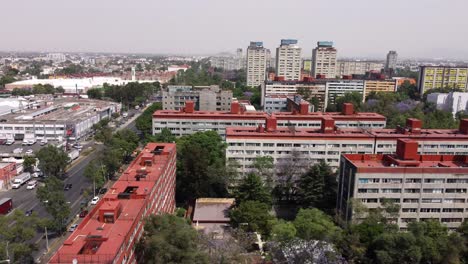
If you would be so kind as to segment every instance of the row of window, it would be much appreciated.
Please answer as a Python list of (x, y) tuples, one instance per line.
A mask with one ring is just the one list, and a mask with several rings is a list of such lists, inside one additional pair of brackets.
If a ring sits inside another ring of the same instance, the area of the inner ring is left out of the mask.
[(421, 200), (418, 198), (404, 198), (401, 202), (401, 199), (397, 198), (363, 198), (359, 200), (363, 203), (380, 203), (384, 202), (384, 200), (390, 201), (396, 203), (401, 203), (399, 202), (406, 203), (443, 203), (447, 204), (460, 203), (465, 203), (466, 201), (465, 199), (461, 198), (447, 198), (443, 199), (439, 198), (421, 198)]
[[(462, 213), (466, 210), (463, 208), (421, 208), (420, 207), (419, 212), (424, 213), (441, 213), (439, 212), (446, 213)], [(418, 208), (402, 208), (402, 212), (405, 213), (414, 213), (418, 212)], [(468, 212), (468, 208), (467, 207), (466, 212)]]
[[(441, 217), (440, 222), (445, 223), (460, 223), (464, 220), (461, 218), (442, 218)], [(417, 218), (401, 218), (401, 221), (404, 223), (408, 223), (417, 221)], [(440, 220), (437, 218), (420, 218), (419, 221), (425, 221), (436, 220)]]
[[(402, 178), (360, 178), (359, 177), (358, 182), (362, 184), (375, 183), (397, 183), (395, 184), (404, 183), (423, 183), (421, 182), (428, 183), (434, 183), (438, 184), (449, 183), (468, 183), (468, 178), (449, 178), (445, 179), (435, 178), (427, 178), (423, 179), (419, 178), (407, 178), (403, 180)], [(468, 175), (462, 175), (464, 176), (468, 176)]]
[[(421, 193), (421, 189), (410, 188), (406, 189), (396, 188), (383, 188), (379, 190), (378, 188), (359, 188), (357, 193), (411, 193)], [(445, 192), (443, 188), (424, 188), (423, 190), (422, 188), (422, 193), (439, 193), (437, 194), (446, 193), (467, 193), (467, 189), (465, 188), (447, 188), (446, 187)]]

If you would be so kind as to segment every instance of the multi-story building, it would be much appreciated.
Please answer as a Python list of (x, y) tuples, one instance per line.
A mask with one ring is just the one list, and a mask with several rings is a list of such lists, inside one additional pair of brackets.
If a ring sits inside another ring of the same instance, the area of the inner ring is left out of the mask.
[(311, 73), (312, 69), (312, 60), (310, 59), (304, 59), (302, 62), (302, 70), (306, 72)]
[(242, 48), (238, 48), (236, 51), (236, 55), (234, 56), (220, 56), (210, 57), (210, 61), (211, 67), (221, 68), (228, 71), (241, 69), (245, 67), (242, 52)]
[(367, 72), (372, 71), (380, 71), (383, 69), (384, 65), (383, 63), (375, 61), (371, 61), (348, 60), (344, 61), (339, 61), (337, 62), (336, 73), (337, 76), (350, 75), (356, 74), (363, 75)]
[(449, 93), (432, 93), (427, 95), (427, 101), (436, 104), (437, 109), (448, 111), (452, 113), (455, 118), (456, 114), (461, 111), (465, 113), (468, 109), (468, 92), (451, 92)]
[(264, 82), (261, 87), (261, 97), (262, 106), (266, 107), (267, 98), (273, 96), (293, 96), (300, 93), (308, 94), (309, 100), (312, 98), (316, 98), (318, 105), (317, 109), (314, 109), (314, 111), (324, 111), (326, 102), (326, 81), (320, 79), (304, 78), (304, 81), (299, 82), (291, 81), (279, 81), (277, 80)]
[(336, 78), (337, 54), (337, 49), (333, 47), (333, 42), (329, 41), (317, 41), (317, 48), (313, 49), (312, 56), (312, 76), (323, 75), (327, 78)]
[(263, 109), (266, 113), (285, 112), (300, 111), (300, 104), (303, 103), (309, 105), (308, 112), (314, 112), (313, 106), (303, 99), (301, 95), (270, 95), (265, 97), (265, 104)]
[(364, 80), (342, 79), (330, 79), (326, 81), (326, 91), (325, 110), (328, 104), (335, 104), (335, 99), (342, 96), (346, 93), (357, 92), (363, 95), (364, 89)]
[(0, 165), (0, 190), (5, 190), (9, 188), (10, 187), (10, 183), (13, 178), (13, 177), (17, 175), (16, 163), (14, 162), (1, 162)]
[[(194, 102), (188, 101), (183, 111), (165, 110), (156, 111), (153, 115), (153, 134), (160, 133), (163, 128), (167, 128), (176, 136), (190, 135), (199, 131), (206, 131), (210, 130), (217, 131), (224, 139), (227, 127), (237, 126), (256, 127), (261, 124), (263, 124), (269, 115), (264, 112), (253, 112), (247, 111), (236, 101), (232, 102), (231, 107), (231, 111), (227, 112), (219, 111), (194, 111)], [(347, 111), (340, 112), (309, 112), (309, 103), (301, 101), (299, 110), (275, 113), (275, 116), (279, 127), (287, 127), (291, 126), (302, 127), (319, 127), (323, 117), (328, 117), (336, 120), (336, 125), (340, 127), (358, 127), (363, 128), (367, 127), (382, 128), (386, 126), (386, 120), (384, 116), (374, 113), (362, 113), (354, 112), (351, 104), (351, 109), (347, 108)]]
[(218, 85), (206, 86), (194, 86), (196, 87), (180, 85), (169, 85), (167, 89), (162, 92), (162, 105), (164, 110), (180, 110), (185, 106), (185, 102), (188, 100), (195, 102), (195, 109), (203, 111), (229, 111), (231, 106), (232, 96), (232, 90), (221, 90)]
[(437, 219), (451, 229), (457, 228), (463, 221), (468, 219), (467, 199), (468, 183), (468, 164), (466, 155), (418, 155), (418, 141), (406, 140), (398, 140), (396, 154), (377, 155), (373, 154), (348, 154), (342, 155), (340, 163), (339, 182), (337, 208), (340, 216), (347, 221), (355, 220), (360, 221), (359, 217), (365, 217), (365, 215), (353, 213), (352, 201), (360, 202), (368, 208), (373, 209), (380, 207), (384, 199), (391, 201), (400, 206), (399, 216), (395, 219), (391, 219), (404, 230), (410, 222)]
[(143, 233), (144, 219), (152, 214), (173, 213), (175, 209), (175, 198), (176, 148), (175, 144), (157, 143), (149, 143), (140, 153), (128, 168), (83, 220), (75, 230), (62, 245), (52, 258), (49, 263), (137, 263), (134, 248)]
[[(285, 160), (290, 159), (293, 153), (299, 154), (300, 159), (306, 160), (305, 164), (309, 166), (314, 163), (323, 160), (330, 164), (333, 168), (338, 169), (340, 156), (345, 153), (362, 154), (388, 154), (396, 152), (397, 139), (411, 139), (419, 142), (418, 153), (425, 155), (468, 155), (468, 120), (461, 120), (460, 130), (421, 129), (422, 121), (415, 119), (408, 119), (406, 127), (394, 129), (386, 129), (378, 128), (378, 124), (369, 125), (365, 128), (356, 128), (356, 124), (350, 124), (346, 127), (337, 125), (336, 117), (330, 116), (323, 116), (320, 125), (307, 127), (292, 121), (289, 126), (278, 127), (279, 120), (277, 113), (267, 118), (265, 126), (261, 125), (246, 127), (230, 127), (226, 129), (226, 141), (228, 145), (225, 158), (239, 162), (241, 172), (247, 172), (251, 169), (252, 163), (257, 156), (273, 156), (275, 164), (280, 164)], [(345, 104), (343, 112), (352, 111), (352, 104)]]
[(256, 87), (260, 85), (265, 81), (266, 77), (266, 70), (268, 66), (269, 62), (271, 58), (270, 50), (263, 47), (263, 42), (251, 42), (247, 49), (247, 76), (246, 78), (247, 86)]
[(366, 79), (368, 80), (364, 80), (364, 99), (372, 92), (395, 92), (397, 89), (397, 80), (393, 79)]
[(428, 90), (436, 88), (446, 88), (446, 87), (459, 89), (463, 91), (467, 91), (468, 73), (468, 67), (459, 67), (437, 66), (420, 66), (419, 77), (419, 81), (418, 85), (420, 94), (424, 94)]
[(285, 78), (283, 80), (300, 80), (301, 76), (301, 65), (302, 61), (301, 54), (301, 48), (297, 44), (298, 41), (293, 39), (282, 39), (281, 44), (276, 50), (276, 76)]
[(396, 51), (389, 51), (386, 58), (385, 68), (385, 72), (389, 73), (391, 74), (396, 68), (398, 55)]

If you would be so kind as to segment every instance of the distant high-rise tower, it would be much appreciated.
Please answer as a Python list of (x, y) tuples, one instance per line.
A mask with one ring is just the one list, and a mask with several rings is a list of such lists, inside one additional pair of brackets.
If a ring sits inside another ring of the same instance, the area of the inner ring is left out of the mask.
[(132, 73), (131, 79), (132, 81), (136, 81), (136, 74), (135, 67), (132, 67), (131, 70), (131, 75)]
[(388, 73), (394, 73), (392, 72), (396, 69), (397, 59), (398, 55), (396, 51), (389, 51), (387, 55), (385, 67), (385, 72)]
[(276, 50), (276, 76), (284, 77), (285, 80), (300, 80), (301, 72), (301, 48), (297, 45), (298, 41), (294, 39), (282, 39), (281, 44)]
[(266, 80), (266, 75), (267, 61), (269, 61), (271, 56), (270, 50), (263, 47), (263, 42), (251, 42), (247, 49), (247, 86), (255, 87), (260, 85)]
[(317, 41), (317, 48), (313, 49), (312, 56), (312, 76), (323, 75), (327, 78), (336, 78), (337, 53), (337, 49), (333, 47), (333, 42), (329, 41)]
[(245, 68), (244, 58), (243, 56), (243, 52), (242, 48), (238, 48), (236, 51), (236, 64), (237, 62), (236, 68), (239, 69)]

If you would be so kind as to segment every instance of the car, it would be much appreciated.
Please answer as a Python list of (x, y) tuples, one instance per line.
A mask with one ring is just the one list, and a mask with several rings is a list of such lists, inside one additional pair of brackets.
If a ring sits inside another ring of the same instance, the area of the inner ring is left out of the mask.
[(28, 145), (28, 140), (24, 139), (26, 140), (23, 140), (22, 145), (25, 146), (23, 145)]
[(45, 138), (40, 141), (40, 145), (43, 146), (47, 144), (48, 142), (49, 141)]
[(6, 143), (4, 144), (9, 145), (15, 144), (13, 143), (15, 142), (14, 139), (7, 139)]
[(25, 212), (25, 216), (31, 216), (34, 210), (32, 209), (29, 210)]
[(88, 213), (88, 210), (82, 210), (79, 215), (80, 218), (84, 218)]
[(97, 196), (96, 196), (91, 200), (91, 204), (94, 205), (96, 205), (98, 202), (100, 198)]
[(26, 188), (29, 190), (33, 190), (37, 185), (37, 181), (34, 180), (29, 182), (28, 183)]
[(83, 146), (79, 144), (76, 144), (72, 147), (78, 150), (82, 150)]
[(86, 207), (87, 206), (89, 201), (87, 199), (83, 199), (80, 203), (81, 208), (82, 207)]
[(73, 226), (72, 224), (68, 230), (70, 232), (74, 232), (78, 226), (78, 224), (73, 224)]
[(65, 183), (64, 190), (66, 191), (70, 190), (72, 188), (72, 184), (70, 183), (66, 184)]
[(25, 154), (30, 155), (31, 155), (35, 152), (31, 149), (28, 149), (25, 153)]
[(102, 188), (99, 190), (99, 194), (101, 194), (101, 195), (106, 193), (108, 189), (106, 188)]

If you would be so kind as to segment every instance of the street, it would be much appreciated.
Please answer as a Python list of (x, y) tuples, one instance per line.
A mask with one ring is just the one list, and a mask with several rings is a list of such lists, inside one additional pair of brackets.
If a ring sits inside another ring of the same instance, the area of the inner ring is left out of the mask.
[[(88, 142), (90, 143), (83, 144), (83, 152), (92, 146), (95, 150), (86, 156), (81, 156), (71, 164), (67, 171), (68, 177), (64, 180), (64, 184), (72, 183), (72, 189), (65, 191), (65, 197), (70, 204), (71, 212), (70, 219), (71, 221), (75, 220), (75, 216), (79, 213), (83, 196), (80, 189), (88, 189), (92, 190), (93, 187), (91, 182), (84, 176), (84, 171), (87, 165), (99, 155), (99, 153), (103, 148), (103, 144), (97, 144), (93, 141)], [(36, 195), (36, 189), (30, 190), (26, 190), (26, 184), (17, 189), (13, 189), (6, 191), (0, 193), (0, 198), (12, 197), (14, 210), (19, 209), (25, 212), (32, 209), (39, 217), (44, 218), (49, 216), (45, 209), (37, 198)], [(34, 259), (39, 259), (46, 251), (46, 244), (44, 232), (38, 232), (32, 241), (37, 245), (38, 251), (34, 252)], [(118, 127), (115, 131), (125, 128), (128, 128), (136, 133), (135, 120), (143, 111), (131, 110), (134, 116), (126, 121), (122, 126)], [(49, 246), (61, 237), (49, 237)], [(69, 236), (68, 231), (64, 236)]]

